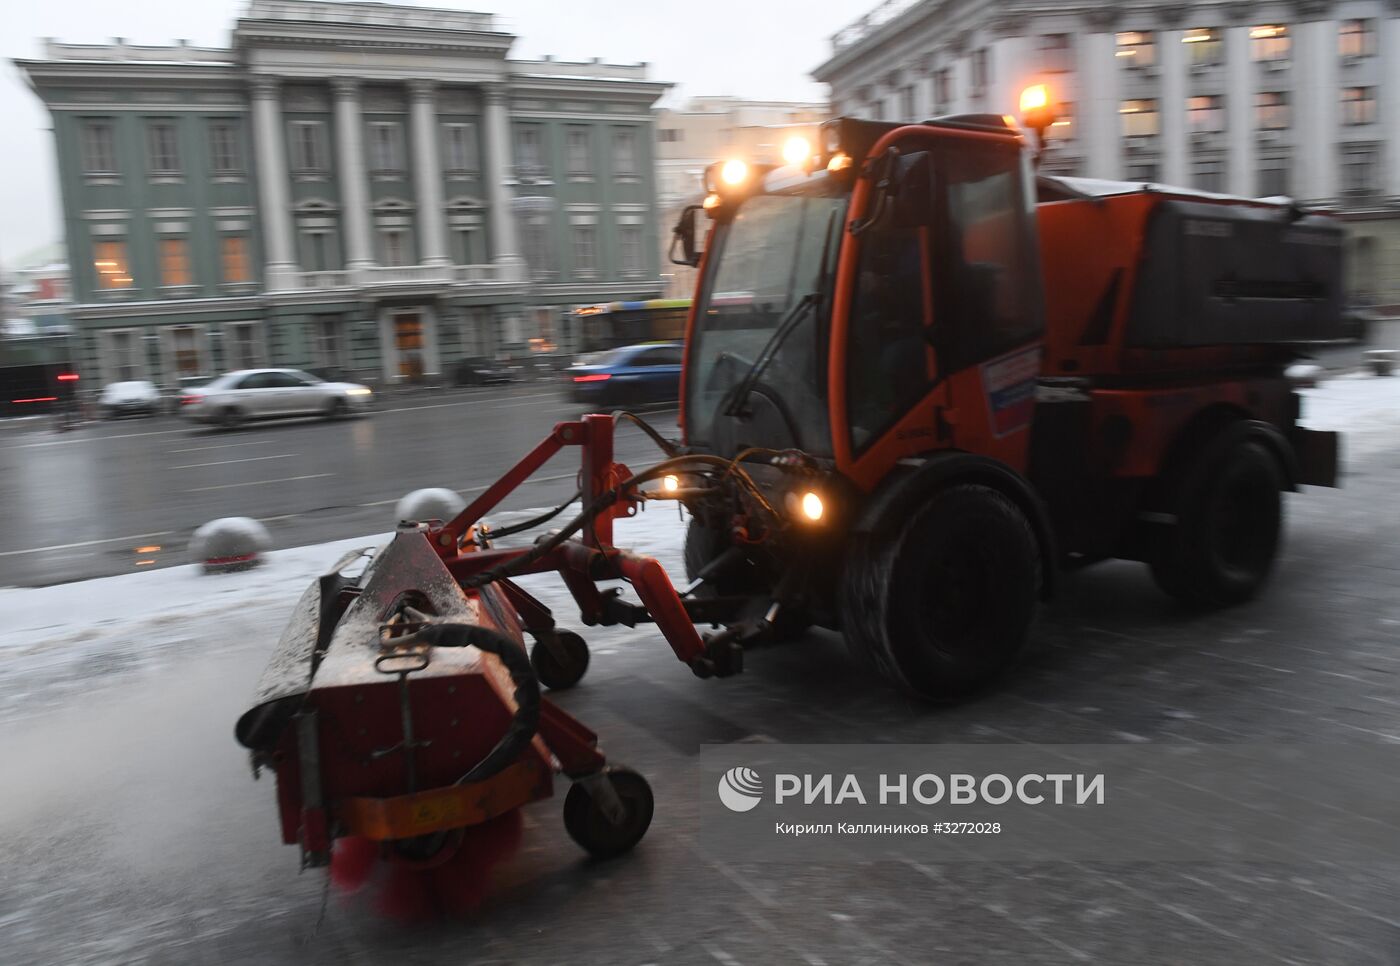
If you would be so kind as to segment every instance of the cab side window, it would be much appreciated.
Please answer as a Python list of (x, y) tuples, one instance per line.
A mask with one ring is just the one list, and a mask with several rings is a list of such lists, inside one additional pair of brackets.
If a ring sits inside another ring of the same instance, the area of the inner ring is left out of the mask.
[(1032, 340), (1044, 326), (1039, 301), (1039, 266), (1030, 229), (1032, 219), (1020, 156), (1013, 145), (975, 145), (960, 143), (941, 147), (935, 154), (938, 186), (931, 267), (934, 284), (934, 336), (942, 369), (949, 373), (994, 357)]
[(847, 354), (848, 417), (853, 452), (860, 452), (923, 398), (931, 384), (925, 313), (924, 253), (919, 229), (895, 224), (896, 219), (886, 217), (873, 225), (862, 237), (858, 279), (850, 315)]

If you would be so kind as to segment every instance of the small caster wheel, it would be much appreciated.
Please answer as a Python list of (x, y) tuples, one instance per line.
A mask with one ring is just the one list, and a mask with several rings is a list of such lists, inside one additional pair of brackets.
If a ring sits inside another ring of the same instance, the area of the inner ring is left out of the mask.
[(589, 663), (589, 652), (587, 644), (581, 636), (571, 631), (555, 631), (557, 648), (553, 650), (537, 639), (530, 655), (531, 663), (541, 684), (552, 690), (564, 690), (574, 686), (583, 678)]
[(648, 783), (639, 773), (622, 766), (608, 766), (599, 779), (610, 783), (623, 809), (622, 821), (615, 825), (591, 795), (585, 782), (574, 782), (566, 796), (564, 806), (564, 823), (569, 835), (596, 859), (607, 859), (621, 854), (636, 846), (648, 829), (654, 813), (654, 798)]

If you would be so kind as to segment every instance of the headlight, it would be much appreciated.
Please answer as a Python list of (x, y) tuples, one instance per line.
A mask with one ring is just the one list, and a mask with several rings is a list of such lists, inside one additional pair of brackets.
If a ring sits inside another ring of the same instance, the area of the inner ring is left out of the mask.
[(804, 517), (813, 522), (820, 521), (824, 514), (824, 503), (817, 493), (810, 491), (802, 495), (800, 502), (801, 511)]
[(725, 162), (721, 169), (721, 179), (726, 185), (736, 186), (744, 182), (748, 175), (748, 165), (743, 161), (736, 158)]
[(367, 397), (372, 395), (372, 390), (366, 387), (353, 387), (346, 390), (346, 395), (358, 397)]

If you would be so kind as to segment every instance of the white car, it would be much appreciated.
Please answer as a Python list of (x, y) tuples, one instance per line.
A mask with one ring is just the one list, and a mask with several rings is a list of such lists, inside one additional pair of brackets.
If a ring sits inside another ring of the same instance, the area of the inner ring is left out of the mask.
[(104, 386), (97, 402), (98, 409), (102, 418), (109, 419), (124, 415), (154, 415), (159, 412), (161, 405), (160, 392), (154, 384), (148, 381), (121, 381)]
[(339, 382), (327, 382), (307, 373), (292, 369), (253, 369), (227, 373), (202, 386), (183, 390), (179, 398), (179, 413), (187, 418), (232, 427), (252, 419), (316, 415), (333, 419), (368, 410), (373, 400), (372, 390), (362, 385)]

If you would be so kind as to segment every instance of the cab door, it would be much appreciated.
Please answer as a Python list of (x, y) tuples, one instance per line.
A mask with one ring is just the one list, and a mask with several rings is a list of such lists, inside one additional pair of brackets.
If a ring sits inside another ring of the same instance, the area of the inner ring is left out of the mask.
[(988, 455), (1023, 471), (1039, 363), (1043, 320), (1029, 165), (1018, 136), (929, 127), (890, 144), (898, 153), (885, 155), (885, 176), (858, 187), (849, 250), (845, 255), (844, 414), (850, 477), (864, 489), (874, 488), (900, 459), (941, 449), (956, 449)]

